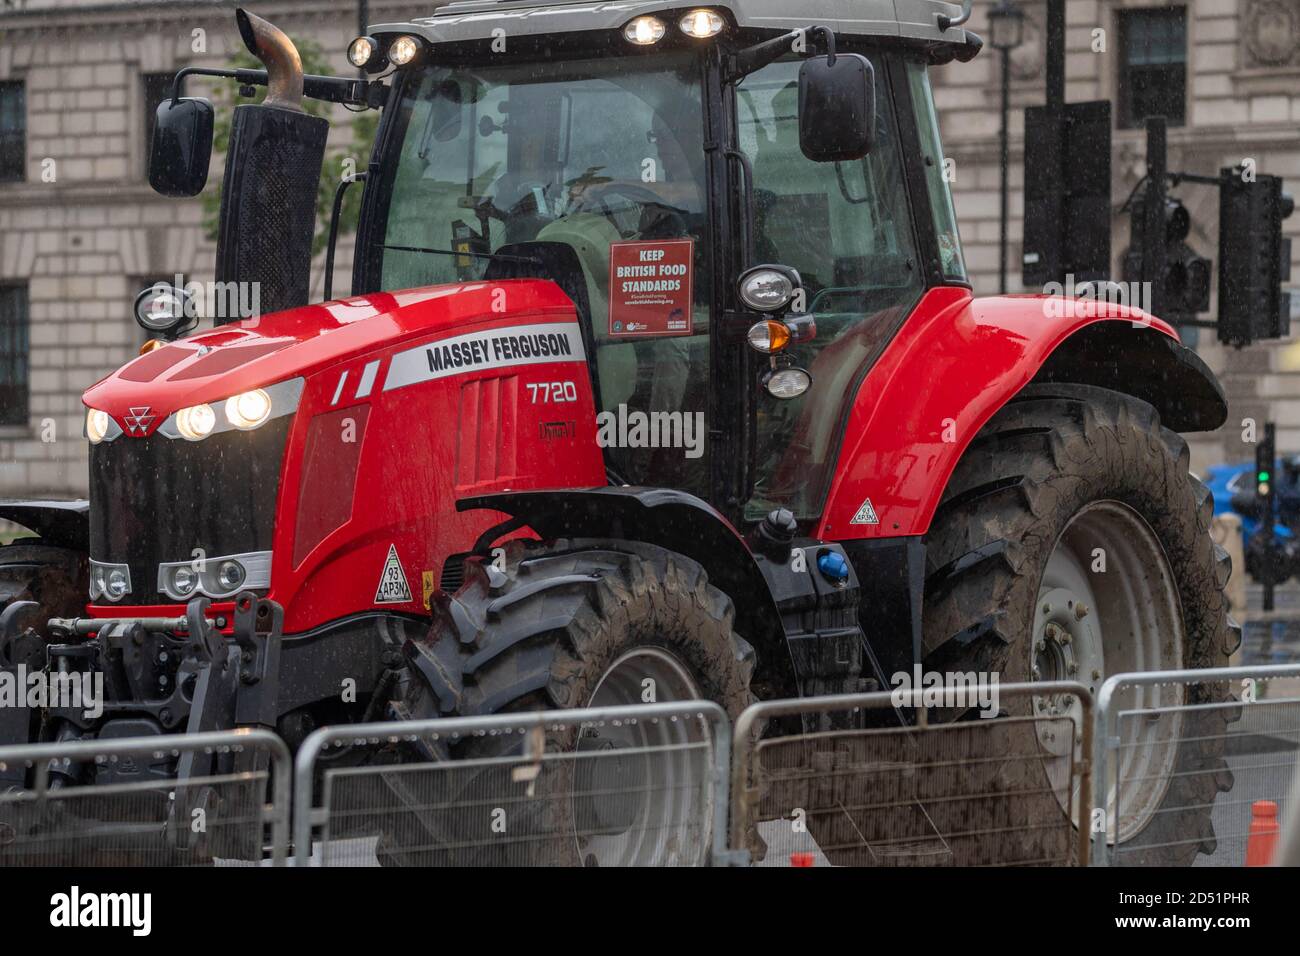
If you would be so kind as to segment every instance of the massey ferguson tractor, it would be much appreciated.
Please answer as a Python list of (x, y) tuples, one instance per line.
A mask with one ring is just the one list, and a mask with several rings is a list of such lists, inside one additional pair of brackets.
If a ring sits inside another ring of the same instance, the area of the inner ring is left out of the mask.
[[(1239, 641), (1223, 592), (1230, 561), (1210, 539), (1211, 495), (1191, 474), (1183, 433), (1220, 427), (1227, 409), (1216, 378), (1165, 322), (1137, 309), (1097, 302), (1076, 310), (1034, 295), (973, 298), (956, 225), (928, 71), (972, 59), (982, 47), (957, 4), (921, 0), (574, 3), (456, 0), (413, 22), (376, 25), (347, 49), (353, 77), (304, 76), (294, 44), (272, 24), (239, 10), (238, 30), (266, 70), (184, 69), (158, 112), (149, 179), (164, 195), (195, 196), (208, 181), (214, 107), (183, 92), (194, 73), (267, 89), (263, 101), (236, 106), (224, 166), (216, 281), (258, 290), (259, 315), (224, 314), (199, 332), (184, 289), (146, 290), (136, 317), (154, 336), (137, 357), (85, 391), (89, 502), (4, 502), (0, 514), (37, 534), (0, 549), (0, 665), (104, 677), (102, 714), (61, 706), (0, 708), (0, 742), (77, 741), (265, 726), (294, 746), (321, 724), (626, 704), (707, 697), (735, 716), (754, 699), (888, 689), (899, 672), (974, 672), (1012, 681), (1076, 679), (1094, 690), (1113, 672), (1223, 665)], [(1173, 735), (1144, 724), (1113, 788), (1118, 841), (1153, 862), (1184, 863), (1215, 846), (1209, 808), (1231, 781), (1214, 733)], [(328, 122), (302, 111), (303, 96), (383, 113), (363, 187), (350, 297), (308, 302), (311, 241)], [(82, 788), (175, 772), (148, 762), (59, 762), (51, 785)], [(506, 738), (476, 737), (455, 745), (478, 757), (503, 756)], [(436, 860), (402, 854), (403, 831), (379, 841), (387, 862)], [(425, 846), (456, 842), (410, 811)], [(1040, 786), (1061, 754), (1044, 749)]]

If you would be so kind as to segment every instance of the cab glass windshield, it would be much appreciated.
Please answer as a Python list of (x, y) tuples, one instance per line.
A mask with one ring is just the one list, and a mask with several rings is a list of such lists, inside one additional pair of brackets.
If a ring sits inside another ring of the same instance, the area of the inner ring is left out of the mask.
[[(387, 203), (380, 286), (388, 290), (481, 279), (502, 246), (526, 242), (559, 242), (574, 249), (585, 286), (595, 340), (600, 407), (626, 418), (630, 413), (681, 413), (693, 426), (708, 408), (710, 294), (704, 140), (699, 56), (686, 51), (632, 59), (625, 57), (476, 66), (432, 67), (407, 82), (397, 121), (400, 140), (397, 163), (384, 171)], [(675, 335), (628, 337), (610, 316), (610, 258), (614, 244), (681, 239), (693, 281)], [(708, 457), (702, 426), (686, 448), (607, 447), (605, 453), (614, 477), (625, 482), (668, 485), (707, 495)]]

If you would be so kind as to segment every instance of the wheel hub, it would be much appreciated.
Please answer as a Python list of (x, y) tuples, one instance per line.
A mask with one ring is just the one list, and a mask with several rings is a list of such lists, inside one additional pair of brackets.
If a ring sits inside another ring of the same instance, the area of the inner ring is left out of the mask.
[[(1048, 682), (1081, 680), (1094, 685), (1102, 676), (1103, 646), (1096, 620), (1084, 598), (1068, 587), (1058, 587), (1041, 592), (1035, 617), (1032, 677), (1034, 681)], [(1078, 733), (1062, 732), (1060, 725), (1052, 722), (1053, 718), (1072, 718), (1077, 729), (1083, 720), (1081, 703), (1071, 694), (1051, 694), (1033, 698), (1034, 715), (1043, 720), (1039, 733), (1040, 744), (1054, 756), (1063, 757), (1070, 754), (1070, 740), (1075, 742), (1073, 756), (1076, 761), (1083, 758)]]
[[(705, 859), (708, 847), (707, 834), (699, 831), (700, 821), (712, 820), (712, 792), (708, 786), (707, 753), (698, 746), (708, 739), (707, 729), (699, 721), (684, 719), (657, 721), (628, 718), (585, 729), (577, 741), (579, 759), (572, 805), (579, 857), (589, 866), (665, 865), (698, 864)], [(697, 699), (702, 696), (693, 675), (675, 655), (658, 646), (642, 646), (622, 655), (605, 670), (588, 702), (589, 707), (627, 706), (647, 703)]]

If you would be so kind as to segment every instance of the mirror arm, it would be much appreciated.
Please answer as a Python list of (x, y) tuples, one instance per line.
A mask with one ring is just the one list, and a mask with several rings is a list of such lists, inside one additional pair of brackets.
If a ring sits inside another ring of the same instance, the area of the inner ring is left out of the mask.
[(814, 25), (799, 29), (741, 50), (731, 56), (727, 71), (727, 83), (733, 83), (792, 52), (795, 43), (801, 38), (807, 36), (822, 37), (829, 62), (833, 63), (835, 56), (835, 40), (833, 31), (822, 25)]
[[(390, 88), (380, 81), (328, 76), (304, 75), (304, 95), (308, 98), (351, 106), (375, 109), (383, 108)], [(186, 67), (177, 72), (172, 89), (172, 101), (179, 99), (183, 93), (183, 81), (186, 76), (193, 75), (234, 79), (242, 85), (263, 86), (268, 85), (268, 76), (265, 70)]]
[(961, 15), (955, 18), (951, 18), (943, 14), (936, 15), (938, 29), (943, 32), (953, 26), (959, 26), (968, 22), (972, 14), (972, 0), (963, 0)]

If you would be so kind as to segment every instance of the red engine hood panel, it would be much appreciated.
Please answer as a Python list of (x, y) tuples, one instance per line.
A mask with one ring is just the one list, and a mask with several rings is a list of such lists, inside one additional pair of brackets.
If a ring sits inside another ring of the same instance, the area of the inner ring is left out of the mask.
[(555, 284), (545, 280), (526, 279), (438, 286), (393, 293), (380, 293), (312, 305), (259, 317), (192, 335), (135, 359), (88, 389), (83, 396), (84, 404), (110, 413), (121, 425), (133, 407), (148, 406), (153, 417), (152, 431), (166, 416), (185, 406), (222, 400), (240, 392), (309, 374), (353, 356), (446, 329), (464, 330), (508, 316), (573, 315), (572, 303)]

